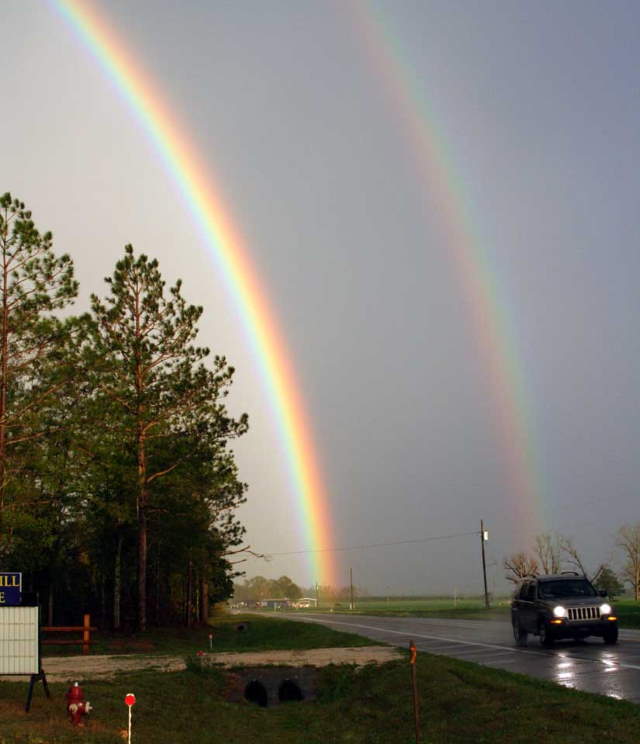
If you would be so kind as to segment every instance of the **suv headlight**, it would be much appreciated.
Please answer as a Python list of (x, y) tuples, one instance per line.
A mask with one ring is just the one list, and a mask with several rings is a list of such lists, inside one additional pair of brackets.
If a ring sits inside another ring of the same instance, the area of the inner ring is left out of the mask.
[[(556, 618), (562, 618), (566, 616), (566, 610), (563, 606), (559, 605), (555, 607), (554, 606), (553, 613)], [(602, 612), (602, 608), (600, 608), (601, 610)]]
[(609, 615), (612, 611), (612, 609), (610, 605), (606, 603), (605, 603), (600, 606), (599, 610), (601, 615)]

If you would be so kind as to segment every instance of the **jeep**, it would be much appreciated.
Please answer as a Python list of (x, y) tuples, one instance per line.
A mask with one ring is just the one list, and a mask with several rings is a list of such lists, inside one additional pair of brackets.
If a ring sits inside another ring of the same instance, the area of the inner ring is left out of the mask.
[(607, 591), (598, 592), (586, 577), (575, 574), (562, 574), (531, 577), (524, 580), (514, 595), (511, 605), (511, 617), (514, 636), (517, 645), (526, 647), (528, 634), (538, 635), (542, 646), (551, 647), (556, 639), (583, 639), (589, 636), (600, 636), (606, 644), (616, 644), (618, 637), (617, 617), (610, 601), (606, 601)]

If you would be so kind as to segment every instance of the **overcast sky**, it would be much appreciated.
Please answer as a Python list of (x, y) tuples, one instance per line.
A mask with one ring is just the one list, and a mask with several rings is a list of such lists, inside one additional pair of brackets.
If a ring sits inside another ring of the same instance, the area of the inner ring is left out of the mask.
[[(501, 587), (503, 555), (523, 546), (522, 498), (508, 476), (508, 448), (497, 427), (500, 413), (453, 251), (451, 221), (468, 226), (471, 249), (494, 280), (496, 306), (513, 333), (509, 346), (500, 346), (507, 384), (519, 369), (524, 392), (518, 410), (534, 452), (528, 510), (544, 527), (572, 535), (592, 565), (611, 556), (617, 527), (640, 519), (639, 292), (638, 200), (640, 171), (639, 4), (628, 2), (362, 0), (100, 0), (98, 6), (148, 73), (220, 184), (275, 309), (299, 376), (327, 485), (337, 547), (410, 540), (477, 530), (482, 517), (489, 527), (490, 586)], [(51, 4), (42, 0), (3, 0), (1, 22), (0, 191), (8, 190), (31, 206), (38, 226), (54, 231), (56, 250), (72, 254), (81, 284), (80, 310), (92, 291), (100, 292), (126, 242), (158, 258), (167, 281), (183, 278), (186, 298), (205, 307), (200, 339), (238, 368), (230, 407), (250, 414), (251, 432), (236, 448), (242, 476), (251, 486), (241, 514), (253, 548), (271, 553), (305, 549), (304, 538), (291, 514), (292, 490), (275, 420), (239, 318), (174, 183), (123, 98)], [(481, 587), (478, 536), (338, 553), (345, 584), (352, 566), (356, 583), (380, 593), (469, 591)], [(432, 173), (413, 133), (438, 131), (452, 187), (449, 218), (443, 218), (435, 163)], [(311, 580), (304, 555), (246, 564), (248, 575), (288, 575), (303, 584)]]

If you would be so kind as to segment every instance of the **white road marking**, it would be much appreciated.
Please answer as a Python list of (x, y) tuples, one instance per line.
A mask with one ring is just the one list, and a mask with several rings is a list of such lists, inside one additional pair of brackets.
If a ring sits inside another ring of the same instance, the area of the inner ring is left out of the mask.
[[(495, 658), (502, 658), (506, 656), (517, 656), (513, 651), (494, 651), (490, 649), (460, 649), (457, 653), (463, 654), (465, 658), (471, 658), (469, 659), (477, 658), (482, 663), (487, 663), (484, 657)], [(428, 651), (428, 648), (423, 650)]]

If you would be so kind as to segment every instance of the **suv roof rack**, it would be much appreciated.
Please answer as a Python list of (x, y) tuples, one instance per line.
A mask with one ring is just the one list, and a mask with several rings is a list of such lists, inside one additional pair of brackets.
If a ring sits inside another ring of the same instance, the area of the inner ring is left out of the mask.
[(563, 571), (562, 570), (561, 575), (566, 575), (579, 576), (581, 575), (577, 572), (573, 571)]

